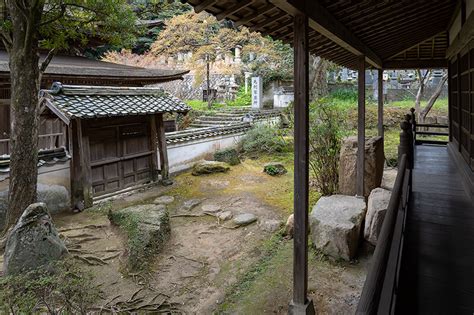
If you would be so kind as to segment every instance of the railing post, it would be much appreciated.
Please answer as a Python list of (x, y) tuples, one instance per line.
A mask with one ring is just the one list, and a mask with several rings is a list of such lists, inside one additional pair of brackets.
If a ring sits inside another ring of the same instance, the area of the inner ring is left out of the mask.
[(411, 114), (411, 119), (410, 121), (412, 125), (413, 139), (414, 139), (413, 144), (414, 145), (416, 145), (416, 132), (417, 128), (416, 126), (417, 124), (416, 119), (415, 108), (412, 107), (410, 110)]
[(398, 162), (400, 163), (402, 155), (406, 153), (407, 159), (407, 168), (412, 170), (413, 166), (414, 146), (413, 140), (414, 141), (413, 137), (412, 124), (410, 123), (411, 115), (407, 114), (404, 121), (400, 125), (402, 130), (400, 133), (400, 143), (398, 147)]

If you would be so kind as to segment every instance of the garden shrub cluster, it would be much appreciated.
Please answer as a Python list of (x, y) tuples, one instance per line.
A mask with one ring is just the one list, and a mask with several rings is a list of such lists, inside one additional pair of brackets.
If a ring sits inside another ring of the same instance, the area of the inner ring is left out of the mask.
[(331, 195), (337, 193), (338, 189), (338, 180), (340, 152), (342, 139), (345, 134), (343, 127), (343, 120), (339, 113), (332, 104), (323, 99), (315, 102), (310, 105), (310, 125), (309, 136), (310, 152), (309, 163), (312, 170), (312, 174), (315, 179), (315, 184), (319, 192), (323, 195)]
[(3, 277), (0, 278), (0, 314), (86, 314), (88, 310), (98, 298), (100, 291), (93, 283), (91, 274), (86, 273), (80, 269), (72, 259), (69, 258), (62, 261), (56, 262), (46, 267), (42, 267), (19, 275)]
[(217, 161), (224, 162), (232, 166), (235, 165), (240, 164), (241, 161), (240, 161), (237, 150), (233, 148), (230, 148), (226, 149), (220, 150), (214, 153), (214, 160)]
[(245, 153), (250, 155), (259, 153), (263, 153), (272, 154), (286, 152), (291, 150), (290, 142), (286, 140), (284, 135), (281, 130), (274, 126), (264, 125), (257, 125), (250, 129), (246, 134), (242, 140), (241, 144), (241, 148)]

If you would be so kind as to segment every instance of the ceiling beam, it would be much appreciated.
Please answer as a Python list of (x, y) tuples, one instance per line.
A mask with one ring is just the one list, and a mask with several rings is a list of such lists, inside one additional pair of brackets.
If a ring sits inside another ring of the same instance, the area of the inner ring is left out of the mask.
[(377, 68), (382, 68), (382, 61), (380, 57), (368, 47), (338, 20), (324, 7), (315, 1), (291, 0), (270, 0), (270, 2), (284, 11), (294, 16), (296, 13), (305, 13), (309, 18), (309, 26), (345, 49), (358, 56), (363, 55), (365, 56), (366, 62)]
[(440, 68), (447, 68), (448, 64), (447, 59), (434, 59), (428, 58), (430, 59), (416, 60), (396, 60), (392, 61), (388, 60), (383, 62), (383, 68), (386, 69), (426, 69), (435, 68), (439, 69)]
[(208, 0), (204, 1), (194, 7), (195, 13), (199, 13), (203, 11), (217, 3), (217, 0)]
[(217, 20), (222, 20), (242, 9), (252, 4), (253, 0), (242, 0), (244, 1), (240, 1), (236, 4), (232, 6), (226, 10), (216, 15)]

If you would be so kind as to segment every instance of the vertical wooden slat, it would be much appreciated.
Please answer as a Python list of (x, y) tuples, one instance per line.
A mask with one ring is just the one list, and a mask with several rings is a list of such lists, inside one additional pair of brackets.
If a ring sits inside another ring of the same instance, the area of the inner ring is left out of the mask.
[(293, 285), (293, 300), (290, 306), (290, 314), (309, 314), (314, 313), (314, 308), (311, 302), (307, 300), (308, 262), (308, 218), (309, 196), (309, 93), (309, 58), (308, 35), (308, 18), (305, 14), (299, 13), (294, 16), (294, 118), (295, 123), (294, 128), (294, 240)]
[(71, 135), (70, 140), (70, 150), (72, 157), (70, 164), (71, 198), (71, 204), (72, 208), (80, 208), (84, 201), (83, 192), (82, 178), (81, 163), (81, 155), (82, 147), (81, 149), (82, 141), (79, 140), (82, 139), (82, 130), (81, 125), (79, 120), (75, 119), (71, 121), (69, 134)]
[(167, 151), (167, 147), (165, 133), (164, 123), (163, 118), (163, 114), (157, 114), (155, 117), (157, 131), (158, 139), (158, 145), (160, 161), (160, 169), (161, 173), (162, 181), (169, 180), (169, 167)]
[(357, 164), (356, 192), (358, 196), (364, 196), (364, 183), (365, 161), (365, 56), (361, 55), (363, 56), (359, 56), (358, 65), (358, 141)]
[(383, 69), (378, 69), (378, 136), (384, 137), (384, 131), (383, 127), (384, 113), (383, 105), (384, 105), (383, 84)]

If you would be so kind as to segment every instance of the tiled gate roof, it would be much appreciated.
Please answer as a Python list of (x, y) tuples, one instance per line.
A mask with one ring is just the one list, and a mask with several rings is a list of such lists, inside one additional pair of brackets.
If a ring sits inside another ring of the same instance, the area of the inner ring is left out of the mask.
[(157, 88), (127, 87), (78, 86), (66, 85), (59, 83), (55, 83), (50, 90), (42, 90), (41, 95), (49, 108), (59, 116), (68, 120), (77, 118), (82, 119), (138, 115), (147, 115), (151, 114), (176, 112), (183, 113), (188, 112), (191, 108), (179, 99), (169, 93)]

